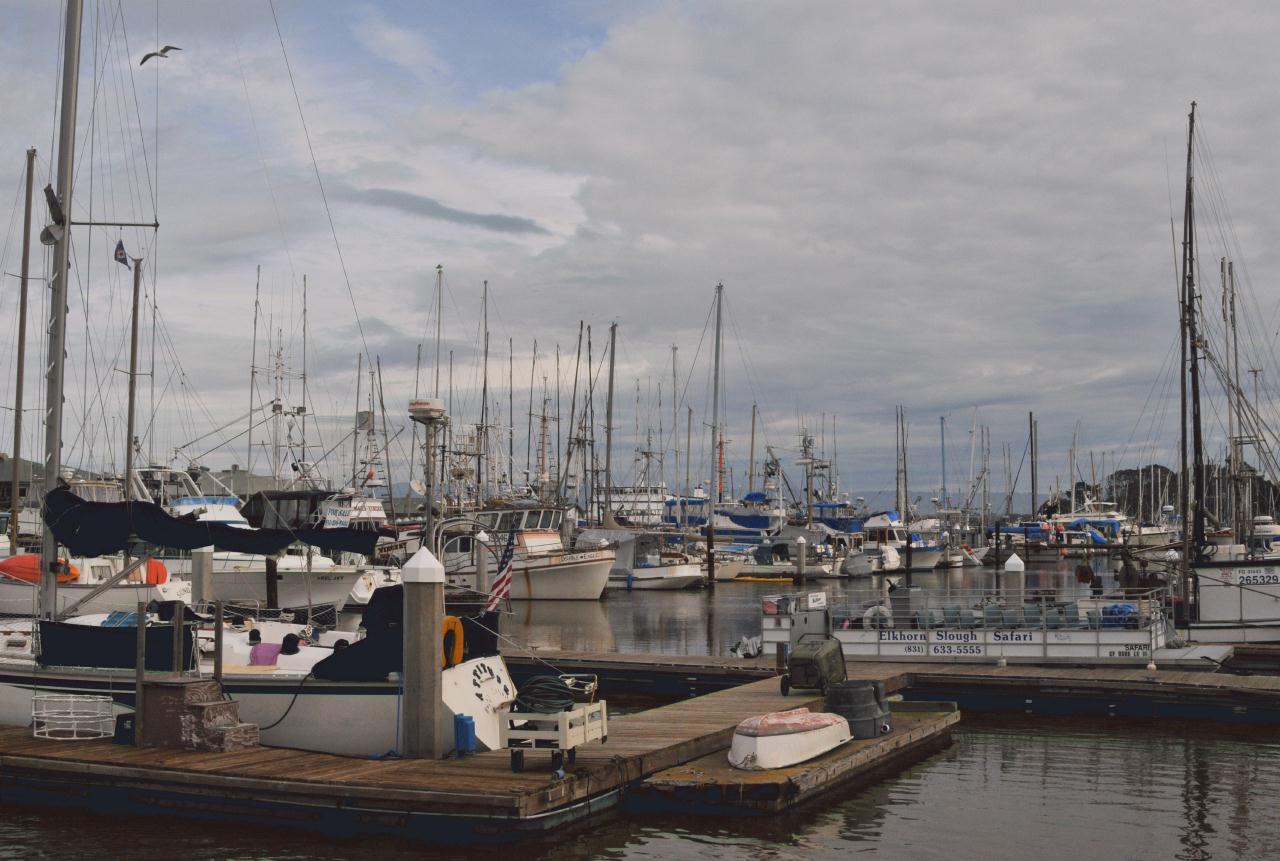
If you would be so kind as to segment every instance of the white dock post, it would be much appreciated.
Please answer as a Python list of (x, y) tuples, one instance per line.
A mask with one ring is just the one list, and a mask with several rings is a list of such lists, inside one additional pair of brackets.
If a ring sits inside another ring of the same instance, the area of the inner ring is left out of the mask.
[(192, 603), (193, 607), (202, 608), (205, 603), (213, 601), (213, 547), (193, 549), (191, 559), (191, 575)]
[(449, 749), (443, 719), (442, 698), (442, 628), (445, 574), (444, 567), (430, 550), (423, 547), (401, 568), (404, 595), (403, 639), (404, 725), (401, 752), (404, 757), (442, 758)]

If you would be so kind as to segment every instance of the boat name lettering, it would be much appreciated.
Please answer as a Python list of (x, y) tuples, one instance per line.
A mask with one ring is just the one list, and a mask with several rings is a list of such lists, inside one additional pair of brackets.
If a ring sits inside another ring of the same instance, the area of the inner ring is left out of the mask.
[(1029, 643), (1033, 641), (1032, 632), (1028, 631), (994, 631), (993, 638), (996, 642), (1025, 643)]
[(935, 639), (940, 642), (971, 643), (978, 642), (979, 636), (977, 632), (969, 631), (965, 631), (961, 632), (941, 630), (935, 632)]
[(910, 631), (880, 630), (878, 639), (882, 642), (927, 642), (927, 632), (921, 631)]

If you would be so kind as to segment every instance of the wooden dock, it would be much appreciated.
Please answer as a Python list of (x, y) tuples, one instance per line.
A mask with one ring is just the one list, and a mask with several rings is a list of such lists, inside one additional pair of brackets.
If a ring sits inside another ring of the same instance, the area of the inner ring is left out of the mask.
[(775, 680), (769, 679), (611, 720), (607, 742), (579, 748), (574, 764), (561, 780), (550, 772), (550, 753), (528, 753), (524, 772), (512, 773), (506, 750), (447, 760), (368, 759), (263, 747), (226, 754), (116, 745), (109, 741), (60, 741), (35, 740), (28, 729), (0, 727), (0, 799), (112, 813), (161, 812), (227, 821), (296, 827), (339, 835), (392, 834), (435, 842), (501, 841), (547, 831), (617, 804), (622, 790), (660, 771), (727, 748), (737, 723), (748, 717), (785, 708), (820, 705), (820, 696), (800, 694), (782, 698)]
[(892, 732), (872, 739), (855, 740), (810, 761), (786, 768), (763, 771), (744, 771), (729, 766), (724, 750), (654, 774), (627, 796), (628, 808), (640, 810), (670, 810), (688, 813), (734, 816), (777, 813), (815, 799), (832, 790), (867, 785), (905, 760), (926, 754), (949, 743), (951, 727), (960, 720), (960, 713), (952, 703), (916, 703), (900, 702), (892, 704)]
[[(1280, 675), (1240, 675), (1217, 671), (1206, 661), (1206, 670), (1160, 669), (1153, 672), (1141, 667), (1079, 667), (1075, 666), (975, 663), (846, 661), (849, 679), (881, 680), (889, 693), (901, 692), (908, 698), (957, 701), (962, 710), (989, 710), (1055, 714), (1091, 713), (1101, 715), (1207, 720), (1280, 725)], [(733, 684), (775, 675), (773, 655), (748, 659), (720, 656), (679, 656), (539, 651), (539, 658), (562, 667), (600, 668), (603, 689), (679, 695), (679, 691)]]

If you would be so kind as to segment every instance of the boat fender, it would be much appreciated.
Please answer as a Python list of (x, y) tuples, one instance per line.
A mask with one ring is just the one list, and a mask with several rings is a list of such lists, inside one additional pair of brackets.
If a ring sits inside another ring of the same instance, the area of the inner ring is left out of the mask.
[(464, 650), (464, 638), (462, 621), (456, 616), (446, 615), (442, 622), (443, 639), (442, 660), (442, 669), (446, 669), (462, 662)]
[(893, 628), (893, 621), (891, 612), (884, 605), (875, 605), (867, 609), (863, 616), (863, 629), (884, 628)]
[(632, 591), (635, 578), (633, 573), (628, 573), (626, 580), (626, 589), (629, 591)]

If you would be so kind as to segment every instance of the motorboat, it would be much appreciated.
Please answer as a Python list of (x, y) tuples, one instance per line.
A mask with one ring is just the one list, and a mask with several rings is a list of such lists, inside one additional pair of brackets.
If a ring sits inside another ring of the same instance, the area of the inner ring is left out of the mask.
[(728, 756), (729, 765), (743, 770), (765, 770), (783, 768), (805, 762), (830, 751), (851, 740), (852, 736), (847, 719), (836, 714), (811, 712), (805, 707), (747, 718), (735, 730)]
[(704, 582), (706, 577), (705, 567), (700, 559), (693, 557), (668, 542), (671, 534), (602, 527), (583, 530), (578, 537), (578, 544), (597, 545), (604, 543), (616, 546), (615, 557), (608, 579), (608, 587), (613, 589), (676, 590), (687, 588)]

